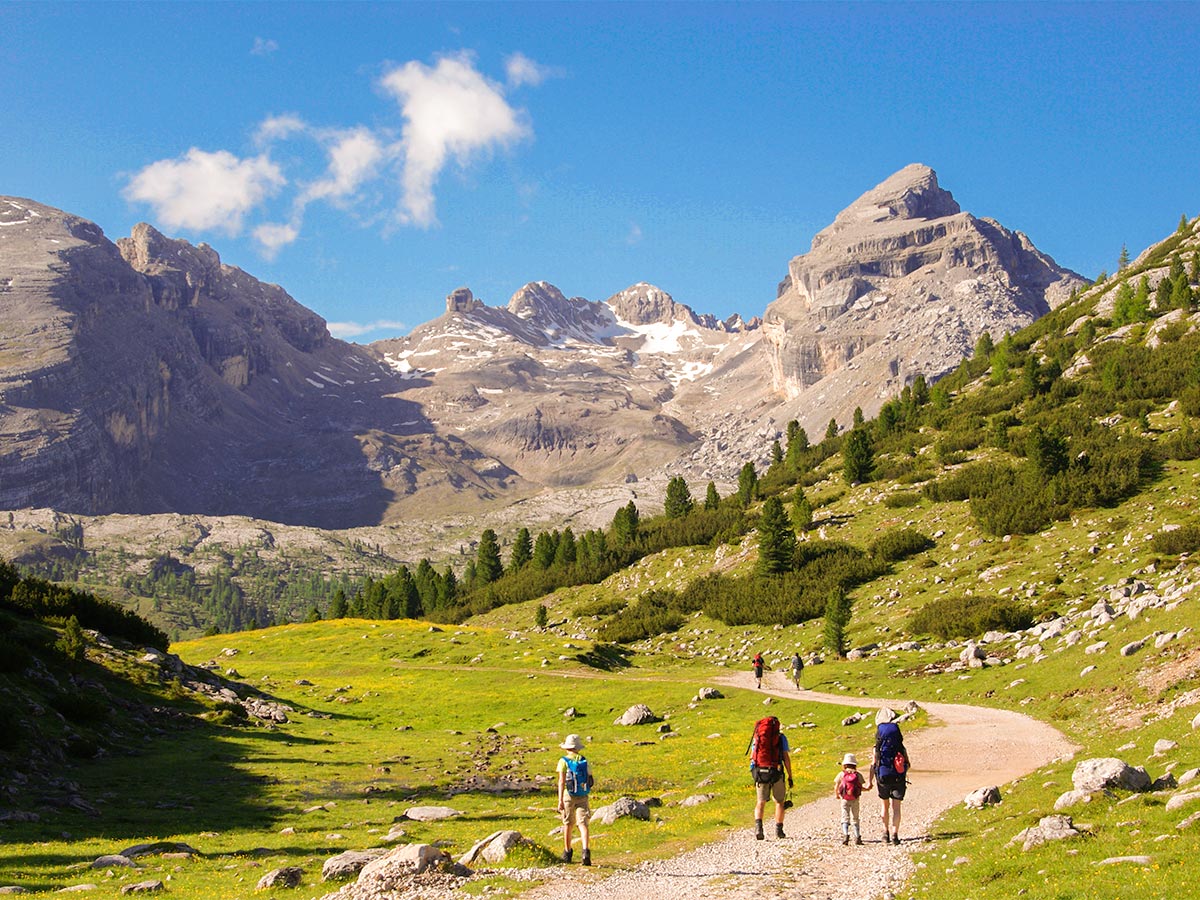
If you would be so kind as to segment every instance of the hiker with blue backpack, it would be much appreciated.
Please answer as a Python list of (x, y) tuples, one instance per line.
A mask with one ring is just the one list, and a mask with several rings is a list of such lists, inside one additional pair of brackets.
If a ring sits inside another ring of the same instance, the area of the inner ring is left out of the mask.
[(884, 843), (900, 844), (899, 831), (901, 819), (901, 804), (905, 796), (910, 759), (904, 746), (903, 737), (892, 710), (885, 707), (876, 712), (876, 737), (871, 770), (871, 774), (878, 787), (878, 795), (882, 802), (882, 818), (884, 829)]
[(584, 742), (578, 734), (569, 734), (559, 747), (567, 753), (559, 759), (557, 766), (558, 807), (564, 826), (564, 843), (563, 862), (570, 863), (573, 855), (572, 840), (573, 825), (578, 823), (582, 846), (582, 865), (591, 866), (589, 820), (590, 816), (589, 795), (594, 782), (587, 759), (580, 753), (584, 748)]

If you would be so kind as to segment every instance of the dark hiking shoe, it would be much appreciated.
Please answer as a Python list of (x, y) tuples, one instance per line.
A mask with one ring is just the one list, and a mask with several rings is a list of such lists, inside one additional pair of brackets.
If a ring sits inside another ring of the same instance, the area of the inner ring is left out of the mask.
[(784, 832), (783, 825), (777, 822), (775, 831), (776, 833), (776, 838), (785, 838), (786, 836)]
[(764, 838), (763, 824), (761, 820), (756, 820), (755, 829), (755, 836), (757, 840), (763, 840)]
[(590, 849), (584, 849), (581, 862), (585, 866), (591, 866), (592, 862), (591, 861)]
[(863, 846), (863, 841), (861, 837), (862, 836), (856, 836), (855, 840), (855, 844), (859, 846)]
[(562, 860), (564, 863), (568, 863), (572, 862), (573, 853), (573, 849), (568, 849), (563, 852), (562, 856)]
[(901, 841), (897, 833), (896, 835), (893, 835), (893, 841), (894, 845), (900, 845)]
[(891, 837), (890, 832), (885, 830), (883, 837), (883, 841), (886, 845), (891, 843)]
[(848, 845), (850, 840), (848, 833), (847, 835), (845, 835), (842, 842), (844, 846)]

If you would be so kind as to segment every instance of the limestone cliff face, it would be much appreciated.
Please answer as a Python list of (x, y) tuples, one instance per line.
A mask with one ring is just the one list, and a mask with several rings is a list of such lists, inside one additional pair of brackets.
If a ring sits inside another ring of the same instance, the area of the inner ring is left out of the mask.
[(283, 291), (222, 262), (210, 247), (169, 239), (143, 223), (116, 246), (92, 223), (32, 201), (0, 197), (0, 508), (47, 507), (83, 514), (173, 512), (246, 515), (282, 522), (338, 527), (374, 524), (398, 517), (416, 494), (494, 497), (521, 484), (515, 474), (454, 436), (438, 436), (413, 403), (399, 397), (404, 382), (363, 349), (331, 339), (322, 320)]
[(850, 205), (813, 239), (811, 252), (792, 258), (776, 299), (766, 310), (763, 328), (774, 390), (814, 427), (835, 417), (842, 422), (857, 405), (869, 416), (919, 373), (933, 380), (956, 366), (984, 330), (996, 336), (1021, 328), (1067, 298), (1084, 281), (1038, 251), (1024, 235), (962, 211), (950, 193), (939, 186), (933, 169), (915, 164), (902, 169)]

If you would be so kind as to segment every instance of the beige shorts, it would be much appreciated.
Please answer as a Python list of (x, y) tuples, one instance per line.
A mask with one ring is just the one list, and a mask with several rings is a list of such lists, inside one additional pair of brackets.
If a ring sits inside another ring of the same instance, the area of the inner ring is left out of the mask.
[(589, 796), (572, 796), (568, 794), (564, 799), (564, 805), (562, 811), (562, 820), (565, 826), (574, 822), (582, 828), (587, 825), (590, 818)]
[(785, 801), (786, 793), (786, 777), (781, 776), (778, 780), (770, 784), (755, 783), (756, 793), (759, 802), (766, 802), (772, 799), (777, 803), (781, 804)]

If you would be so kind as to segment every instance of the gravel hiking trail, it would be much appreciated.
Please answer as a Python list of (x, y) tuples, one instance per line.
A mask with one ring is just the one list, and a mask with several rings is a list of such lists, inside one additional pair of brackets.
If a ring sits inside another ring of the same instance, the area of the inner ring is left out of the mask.
[[(767, 811), (767, 839), (757, 842), (752, 833), (753, 796), (747, 775), (745, 827), (735, 828), (726, 838), (679, 855), (612, 871), (600, 845), (592, 846), (599, 866), (590, 870), (574, 865), (542, 870), (548, 880), (522, 896), (534, 900), (568, 897), (572, 900), (676, 900), (749, 900), (753, 898), (786, 898), (790, 900), (864, 900), (887, 897), (900, 888), (912, 873), (911, 851), (944, 837), (930, 837), (933, 820), (977, 788), (1003, 784), (1028, 774), (1055, 759), (1073, 755), (1078, 748), (1052, 727), (1014, 711), (955, 704), (920, 702), (928, 717), (928, 725), (904, 737), (913, 762), (897, 847), (883, 844), (879, 801), (874, 791), (863, 795), (861, 807), (863, 846), (842, 846), (839, 810), (831, 789), (841, 758), (831, 758), (825, 770), (811, 775), (831, 786), (828, 796), (787, 811), (784, 840), (773, 839), (770, 806)], [(887, 706), (899, 711), (908, 700), (852, 697), (795, 689), (782, 672), (767, 673), (761, 693), (794, 700), (835, 704), (864, 711)], [(751, 672), (719, 677), (719, 684), (756, 691)], [(870, 762), (871, 738), (864, 720), (863, 746), (857, 749), (863, 773)], [(792, 732), (791, 741), (803, 741), (803, 733)]]

